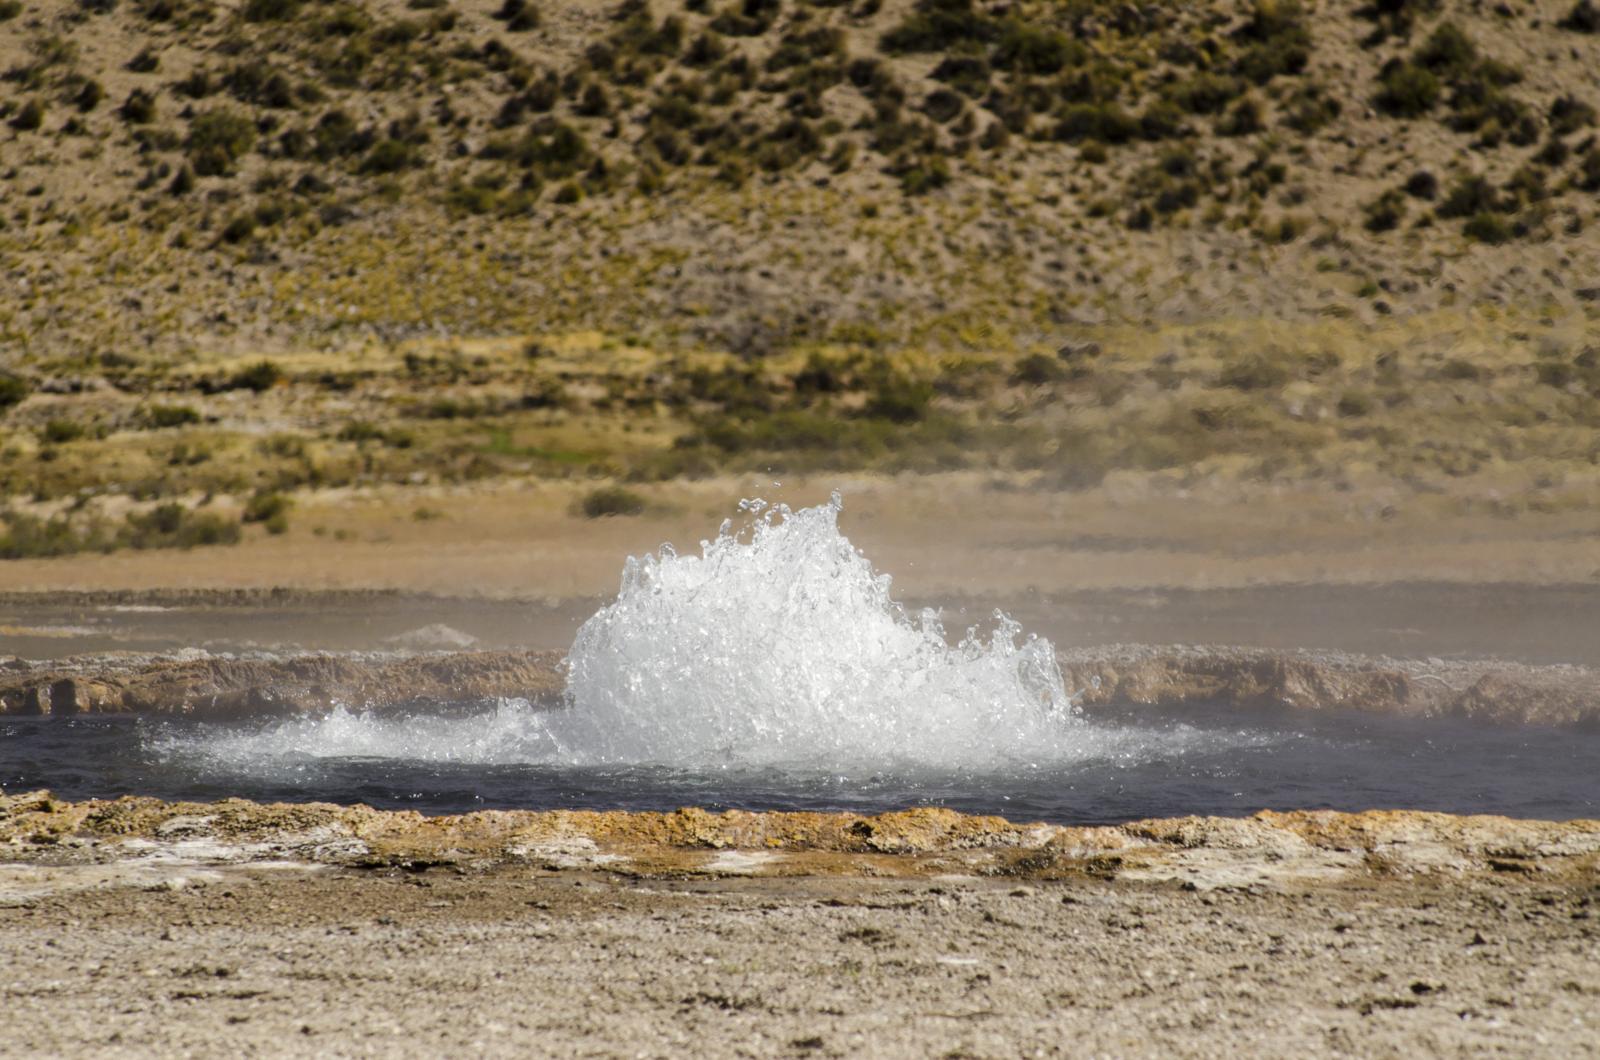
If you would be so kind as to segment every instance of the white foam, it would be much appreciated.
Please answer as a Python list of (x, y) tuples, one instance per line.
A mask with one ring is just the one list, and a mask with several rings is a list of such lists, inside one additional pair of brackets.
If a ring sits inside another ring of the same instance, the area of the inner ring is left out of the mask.
[(837, 529), (841, 501), (836, 493), (829, 503), (797, 511), (744, 501), (749, 518), (738, 531), (729, 523), (695, 555), (677, 555), (670, 547), (626, 561), (619, 595), (581, 626), (569, 655), (564, 709), (549, 710), (511, 699), (470, 717), (384, 716), (342, 709), (320, 717), (287, 720), (253, 730), (226, 729), (175, 733), (157, 739), (158, 751), (201, 757), (228, 770), (290, 778), (319, 759), (393, 759), (450, 764), (657, 765), (697, 769), (777, 766), (817, 774), (931, 769), (998, 773), (1066, 765), (1089, 758), (1135, 759), (1174, 751), (1201, 736), (1190, 729), (1157, 734), (1090, 726), (1077, 716), (1048, 640), (1026, 635), (999, 611), (989, 634), (971, 631), (953, 647), (933, 613), (910, 614), (890, 597), (891, 583)]
[(1072, 738), (1073, 710), (1048, 640), (1021, 636), (1016, 624), (997, 612), (995, 630), (985, 638), (974, 631), (952, 648), (932, 612), (911, 616), (890, 597), (890, 576), (878, 573), (837, 529), (841, 500), (836, 493), (828, 504), (796, 511), (745, 501), (755, 518), (739, 533), (728, 524), (694, 556), (679, 556), (670, 549), (627, 561), (618, 598), (581, 626), (569, 656), (568, 711), (553, 721), (551, 734), (574, 753), (608, 762), (704, 763), (977, 762), (1034, 757)]

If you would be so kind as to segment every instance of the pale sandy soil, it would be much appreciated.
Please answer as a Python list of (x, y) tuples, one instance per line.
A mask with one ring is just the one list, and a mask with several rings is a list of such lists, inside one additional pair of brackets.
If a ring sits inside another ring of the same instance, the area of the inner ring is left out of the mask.
[[(1499, 517), (1440, 498), (1362, 493), (1213, 490), (1195, 494), (1109, 487), (1080, 494), (1013, 491), (984, 476), (954, 474), (902, 479), (844, 476), (781, 485), (755, 477), (667, 485), (647, 492), (659, 508), (641, 517), (587, 520), (570, 511), (584, 484), (514, 483), (452, 489), (389, 489), (311, 494), (299, 502), (290, 531), (281, 537), (253, 536), (239, 546), (10, 561), (0, 568), (0, 591), (226, 588), (401, 589), (443, 594), (558, 599), (615, 592), (623, 558), (670, 543), (692, 551), (748, 496), (801, 504), (819, 503), (836, 486), (846, 497), (841, 529), (909, 596), (1015, 596), (1021, 593), (1164, 588), (1208, 589), (1291, 584), (1366, 584), (1400, 582), (1600, 584), (1600, 536), (1592, 510)], [(418, 507), (444, 513), (442, 518), (415, 519)]]
[(439, 1055), (846, 1056), (1589, 1055), (1597, 1044), (1600, 821), (1555, 825), (1417, 814), (1269, 815), (1241, 822), (1194, 818), (1103, 829), (1033, 828), (936, 811), (863, 819), (814, 815), (485, 814), (441, 820), (329, 807), (169, 806), (148, 802), (72, 806), (26, 797), (1, 801), (0, 948), (4, 1055), (435, 1056)]

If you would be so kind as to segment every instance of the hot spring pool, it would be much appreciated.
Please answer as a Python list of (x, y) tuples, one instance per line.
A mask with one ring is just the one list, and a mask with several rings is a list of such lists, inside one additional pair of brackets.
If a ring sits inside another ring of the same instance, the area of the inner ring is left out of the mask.
[(679, 807), (878, 812), (923, 804), (1067, 824), (1190, 814), (1242, 815), (1265, 809), (1416, 809), (1562, 819), (1600, 816), (1600, 732), (1325, 712), (1243, 713), (1224, 704), (1175, 714), (1141, 711), (1086, 719), (1063, 681), (1053, 646), (997, 612), (989, 629), (949, 637), (935, 612), (910, 612), (892, 600), (891, 582), (838, 532), (839, 497), (798, 512), (745, 501), (745, 525), (728, 524), (694, 556), (662, 551), (627, 560), (618, 597), (582, 624), (568, 656), (566, 696), (555, 707), (508, 699), (463, 712), (368, 713), (344, 709), (313, 717), (220, 723), (168, 718), (0, 718), (0, 787), (12, 791), (45, 787), (67, 799), (138, 794), (169, 798), (357, 802), (443, 813), (485, 808), (673, 809)]
[(576, 764), (542, 760), (543, 728), (536, 711), (513, 702), (470, 716), (377, 719), (344, 713), (317, 721), (235, 725), (111, 717), (23, 718), (0, 721), (0, 785), (10, 792), (45, 787), (67, 799), (141, 794), (173, 799), (208, 800), (237, 796), (261, 800), (354, 802), (440, 814), (490, 808), (670, 810), (690, 804), (712, 809), (848, 811), (867, 814), (925, 804), (1029, 820), (1081, 824), (1186, 814), (1245, 815), (1261, 809), (1414, 809), (1551, 819), (1600, 818), (1600, 733), (1528, 727), (1508, 728), (1456, 720), (1317, 714), (1243, 714), (1225, 707), (1083, 724), (1083, 753), (1070, 761), (1012, 762), (970, 766), (858, 762), (830, 769), (816, 763)]

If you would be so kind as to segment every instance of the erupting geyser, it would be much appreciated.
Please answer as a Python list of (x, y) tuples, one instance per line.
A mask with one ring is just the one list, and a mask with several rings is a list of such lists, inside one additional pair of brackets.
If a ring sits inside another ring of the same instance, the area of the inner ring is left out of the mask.
[(581, 626), (569, 656), (568, 710), (548, 720), (549, 735), (574, 758), (605, 762), (787, 764), (990, 764), (1057, 758), (1070, 734), (1072, 709), (1050, 642), (1031, 636), (1021, 640), (1018, 625), (996, 611), (996, 627), (986, 639), (971, 631), (952, 648), (934, 612), (911, 615), (890, 598), (890, 576), (879, 573), (837, 529), (842, 501), (836, 492), (828, 503), (796, 511), (751, 500), (740, 505), (754, 517), (745, 531), (726, 523), (698, 556), (680, 556), (670, 550), (627, 560), (619, 596)]

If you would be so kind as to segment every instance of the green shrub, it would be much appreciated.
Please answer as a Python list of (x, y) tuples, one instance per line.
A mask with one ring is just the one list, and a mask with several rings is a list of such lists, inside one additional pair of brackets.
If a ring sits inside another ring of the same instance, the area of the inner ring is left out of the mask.
[(12, 118), (10, 123), (13, 128), (19, 131), (35, 131), (42, 127), (45, 111), (44, 104), (37, 98), (29, 98)]
[(1492, 183), (1482, 175), (1460, 177), (1436, 212), (1440, 218), (1468, 217), (1501, 210), (1502, 204), (1499, 194)]
[(1082, 65), (1091, 54), (1085, 46), (1057, 30), (1008, 19), (1000, 31), (994, 51), (994, 65), (1016, 73), (1045, 76), (1057, 74), (1066, 67)]
[(1246, 356), (1225, 366), (1219, 377), (1219, 384), (1225, 387), (1243, 391), (1268, 390), (1281, 388), (1293, 377), (1281, 361), (1261, 354)]
[(1355, 418), (1369, 415), (1375, 404), (1370, 396), (1358, 391), (1346, 391), (1339, 398), (1336, 407), (1336, 411), (1339, 416), (1347, 418)]
[(1164, 91), (1165, 96), (1185, 111), (1193, 114), (1212, 115), (1219, 114), (1233, 101), (1244, 93), (1247, 85), (1241, 79), (1213, 73), (1203, 72), (1169, 86)]
[(366, 174), (393, 174), (418, 163), (417, 148), (412, 144), (401, 140), (389, 138), (378, 142), (363, 159), (359, 167), (360, 172)]
[(1216, 123), (1215, 128), (1219, 135), (1231, 137), (1250, 135), (1260, 132), (1265, 128), (1264, 111), (1259, 101), (1249, 95), (1237, 101)]
[(246, 21), (256, 23), (267, 22), (288, 21), (298, 13), (300, 5), (299, 0), (248, 0), (239, 13)]
[(1413, 61), (1425, 69), (1442, 74), (1461, 74), (1470, 70), (1479, 61), (1475, 44), (1466, 33), (1453, 23), (1446, 22), (1439, 25), (1414, 55)]
[(80, 526), (64, 516), (56, 516), (46, 520), (29, 514), (0, 511), (0, 523), (5, 528), (0, 534), (0, 560), (52, 557), (90, 551), (108, 551), (115, 546), (112, 537), (105, 528), (95, 523)]
[(246, 523), (266, 523), (272, 533), (281, 533), (282, 529), (272, 531), (271, 527), (275, 524), (287, 526), (287, 513), (292, 505), (290, 498), (279, 492), (264, 492), (255, 494), (247, 500), (242, 513), (242, 521)]
[(19, 376), (0, 372), (0, 412), (20, 403), (30, 392), (31, 388), (26, 380)]
[(1419, 170), (1408, 179), (1404, 187), (1405, 192), (1412, 197), (1428, 201), (1434, 200), (1438, 196), (1439, 186), (1437, 177), (1428, 170)]
[(254, 123), (244, 116), (225, 109), (212, 109), (198, 114), (191, 120), (186, 149), (196, 173), (203, 176), (217, 176), (231, 173), (234, 166), (255, 144), (257, 133)]
[(1425, 67), (1410, 62), (1390, 61), (1380, 74), (1381, 89), (1375, 98), (1376, 107), (1388, 115), (1404, 118), (1417, 118), (1429, 112), (1438, 102), (1442, 93), (1442, 86), (1437, 76)]
[(1066, 367), (1058, 357), (1036, 352), (1025, 357), (1016, 364), (1012, 377), (1015, 382), (1031, 386), (1043, 386), (1063, 378), (1066, 373)]
[(505, 0), (493, 17), (506, 23), (507, 30), (513, 32), (523, 32), (536, 28), (540, 23), (539, 11), (527, 0)]
[(1600, 8), (1590, 0), (1578, 0), (1559, 24), (1560, 28), (1571, 31), (1588, 34), (1600, 34)]
[(1396, 189), (1385, 192), (1363, 208), (1364, 218), (1364, 226), (1369, 232), (1378, 233), (1390, 231), (1398, 227), (1405, 218), (1407, 206), (1404, 194)]
[(284, 377), (281, 369), (272, 361), (264, 359), (239, 370), (227, 381), (226, 388), (231, 390), (246, 389), (259, 393), (270, 389)]
[(1072, 144), (1090, 140), (1112, 145), (1125, 144), (1139, 135), (1141, 131), (1139, 121), (1115, 103), (1092, 104), (1080, 103), (1066, 108), (1054, 131), (1055, 139)]
[(583, 496), (577, 507), (583, 516), (592, 519), (615, 516), (638, 516), (644, 513), (648, 506), (643, 496), (620, 485), (611, 485), (592, 490)]
[(254, 234), (257, 221), (252, 213), (244, 213), (231, 218), (220, 233), (220, 238), (223, 242), (234, 244), (244, 241)]
[(73, 420), (61, 418), (51, 418), (44, 426), (41, 432), (41, 439), (50, 444), (65, 444), (82, 438), (86, 432), (85, 426)]
[(237, 543), (240, 538), (240, 525), (214, 513), (194, 512), (177, 503), (167, 503), (143, 513), (128, 513), (116, 539), (117, 544), (136, 549), (178, 548)]
[(1510, 241), (1514, 234), (1511, 226), (1498, 214), (1483, 212), (1470, 217), (1463, 225), (1463, 234), (1474, 241), (1495, 245), (1499, 245)]
[(1339, 100), (1326, 93), (1319, 85), (1311, 84), (1297, 87), (1283, 106), (1284, 124), (1295, 131), (1308, 136), (1319, 131), (1342, 114), (1342, 105)]
[(1592, 147), (1585, 154), (1579, 163), (1577, 176), (1574, 181), (1580, 189), (1587, 191), (1600, 191), (1600, 147)]
[(1554, 137), (1566, 136), (1582, 128), (1596, 125), (1596, 111), (1593, 106), (1569, 94), (1558, 97), (1552, 101), (1547, 113), (1550, 135)]
[(21, 13), (23, 6), (20, 0), (0, 0), (0, 23), (8, 21), (14, 18)]
[(167, 429), (195, 424), (201, 421), (200, 413), (191, 406), (181, 405), (154, 405), (143, 411), (141, 418), (148, 427), (155, 429)]
[(97, 108), (104, 98), (104, 89), (96, 80), (86, 79), (72, 98), (73, 105), (82, 113), (89, 113)]
[(917, 0), (913, 11), (907, 18), (884, 34), (880, 41), (883, 50), (893, 53), (929, 52), (951, 50), (971, 43), (992, 41), (997, 34), (997, 26), (991, 19), (973, 10), (972, 0)]

